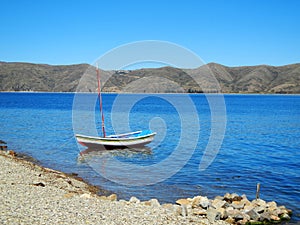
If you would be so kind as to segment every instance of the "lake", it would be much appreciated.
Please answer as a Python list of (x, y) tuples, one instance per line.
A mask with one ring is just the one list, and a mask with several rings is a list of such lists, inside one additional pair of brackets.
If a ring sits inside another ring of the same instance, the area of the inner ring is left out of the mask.
[[(223, 110), (212, 104), (204, 94), (173, 94), (165, 95), (153, 94), (149, 95), (129, 94), (103, 94), (105, 120), (107, 133), (144, 129), (151, 129), (157, 132), (156, 139), (141, 151), (132, 150), (105, 152), (92, 151), (82, 155), (78, 154), (86, 149), (78, 145), (74, 137), (74, 132), (93, 133), (102, 131), (95, 94), (79, 94), (83, 101), (74, 108), (74, 93), (0, 93), (0, 139), (7, 142), (9, 149), (32, 156), (39, 161), (41, 165), (68, 173), (75, 173), (93, 184), (116, 193), (119, 198), (128, 199), (133, 195), (142, 200), (157, 198), (161, 203), (172, 202), (180, 198), (204, 195), (212, 198), (218, 195), (223, 195), (227, 192), (247, 195), (249, 199), (255, 198), (256, 184), (261, 183), (261, 198), (268, 201), (275, 201), (293, 210), (293, 222), (300, 222), (300, 95), (242, 95), (232, 94), (224, 95), (225, 111), (226, 126), (223, 140), (217, 138), (222, 144), (219, 149), (213, 149), (208, 153), (213, 154), (213, 161), (203, 170), (199, 170), (200, 161), (205, 157), (204, 152), (210, 140), (211, 135), (220, 118), (211, 112), (211, 106), (218, 111)], [(131, 103), (126, 104), (129, 99), (134, 99)], [(110, 167), (110, 161), (117, 162)], [(212, 99), (216, 95), (209, 95)]]

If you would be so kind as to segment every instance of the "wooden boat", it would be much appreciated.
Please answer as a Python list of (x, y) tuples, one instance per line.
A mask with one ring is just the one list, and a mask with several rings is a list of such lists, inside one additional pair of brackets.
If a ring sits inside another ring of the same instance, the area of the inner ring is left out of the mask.
[(76, 134), (77, 141), (82, 145), (91, 148), (93, 148), (102, 146), (106, 149), (131, 148), (142, 147), (147, 144), (148, 144), (153, 140), (156, 133), (149, 130), (145, 130), (143, 131), (139, 131), (121, 134), (115, 135), (111, 135), (104, 137), (99, 137), (91, 136)]
[(91, 136), (79, 134), (75, 134), (78, 143), (89, 148), (99, 148), (99, 150), (119, 149), (143, 147), (144, 145), (148, 144), (153, 140), (156, 133), (149, 130), (139, 131), (121, 134), (117, 134), (106, 136), (104, 121), (104, 116), (102, 106), (101, 88), (100, 77), (99, 69), (97, 67), (98, 88), (98, 95), (100, 107), (100, 112), (102, 120), (102, 131), (103, 137), (97, 136)]

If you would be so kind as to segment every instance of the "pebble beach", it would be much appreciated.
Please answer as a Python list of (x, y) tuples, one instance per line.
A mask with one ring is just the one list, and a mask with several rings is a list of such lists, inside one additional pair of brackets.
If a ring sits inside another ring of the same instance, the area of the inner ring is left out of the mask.
[(15, 157), (13, 152), (7, 151), (1, 151), (0, 158), (0, 224), (218, 224), (222, 225), (228, 224), (224, 221), (210, 222), (207, 218), (191, 215), (182, 215), (181, 207), (172, 204), (160, 205), (157, 200), (152, 200), (145, 202), (141, 202), (137, 199), (133, 197), (128, 201), (118, 200), (116, 195), (104, 196), (97, 195), (94, 187), (77, 178), (72, 177), (61, 172), (39, 166), (31, 162)]
[(115, 194), (100, 196), (98, 188), (87, 183), (81, 178), (58, 171), (43, 167), (36, 164), (23, 158), (18, 157), (14, 151), (0, 151), (0, 224), (191, 224), (214, 225), (238, 224), (242, 225), (249, 224), (272, 224), (290, 220), (291, 211), (283, 206), (278, 206), (275, 201), (267, 202), (261, 199), (248, 200), (246, 195), (240, 196), (234, 193), (227, 193), (223, 196), (218, 196), (213, 199), (209, 199), (205, 196), (196, 196), (192, 198), (182, 199), (178, 199), (176, 203), (162, 204), (156, 199), (151, 199), (147, 201), (141, 201), (137, 198), (133, 196), (127, 201), (121, 199)]

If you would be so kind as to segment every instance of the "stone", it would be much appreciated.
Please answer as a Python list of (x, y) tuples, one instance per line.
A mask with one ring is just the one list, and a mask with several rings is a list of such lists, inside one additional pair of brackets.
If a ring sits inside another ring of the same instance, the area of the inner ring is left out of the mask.
[(243, 200), (248, 200), (247, 196), (244, 194), (242, 195), (241, 196)]
[(178, 199), (176, 202), (177, 204), (182, 205), (186, 205), (190, 204), (190, 201), (186, 199)]
[(251, 203), (248, 199), (246, 195), (242, 195), (242, 199), (241, 202), (245, 204), (243, 205), (246, 206), (251, 205)]
[(197, 196), (193, 198), (191, 202), (192, 206), (192, 208), (196, 208), (200, 206), (200, 202), (201, 196)]
[(279, 206), (278, 208), (280, 211), (279, 215), (280, 213), (280, 215), (283, 214), (289, 214), (288, 210), (284, 207), (286, 206)]
[(240, 196), (234, 196), (232, 199), (232, 201), (241, 201), (243, 198)]
[(192, 209), (192, 214), (200, 216), (206, 216), (207, 214), (207, 210), (200, 208), (196, 208)]
[(140, 203), (140, 200), (134, 196), (132, 196), (129, 201), (129, 203), (133, 203), (136, 204)]
[(156, 199), (150, 199), (149, 201), (151, 206), (154, 207), (160, 207), (161, 206), (158, 200)]
[(224, 221), (230, 224), (235, 224), (235, 219), (231, 217), (229, 217)]
[(230, 193), (226, 193), (224, 196), (224, 198), (231, 199), (231, 194)]
[(149, 200), (147, 201), (142, 202), (143, 204), (147, 206), (151, 206), (151, 202)]
[(266, 208), (263, 206), (258, 206), (253, 209), (258, 213), (259, 213), (259, 214), (264, 212)]
[(17, 155), (17, 153), (12, 150), (9, 150), (8, 153), (8, 155), (13, 156), (11, 157), (16, 157)]
[(212, 206), (217, 209), (221, 208), (226, 204), (228, 204), (226, 201), (218, 199), (214, 199), (211, 203)]
[(199, 203), (199, 204), (203, 209), (207, 209), (210, 204), (210, 202), (208, 198), (206, 197), (201, 197)]
[(111, 195), (107, 197), (107, 200), (113, 201), (117, 201), (117, 195), (115, 194), (111, 194)]
[(228, 217), (227, 214), (226, 209), (224, 208), (218, 208), (217, 210), (220, 214), (222, 220), (224, 220)]
[(272, 215), (277, 216), (281, 214), (282, 214), (280, 209), (276, 207), (270, 207), (272, 208), (267, 208), (267, 211)]
[(232, 203), (232, 201), (239, 201), (243, 198), (238, 195), (239, 194), (234, 193), (230, 194), (231, 193), (227, 193), (224, 195), (224, 199), (222, 199), (229, 203)]
[(235, 213), (234, 218), (236, 221), (243, 220), (245, 216), (244, 215), (243, 213), (238, 210), (236, 210)]
[(231, 206), (226, 208), (226, 212), (228, 216), (228, 217), (232, 217), (233, 218), (234, 213), (235, 209)]
[(266, 207), (266, 202), (265, 201), (261, 199), (257, 199), (256, 201), (256, 199), (252, 201), (252, 204), (256, 206), (261, 206)]
[(89, 194), (87, 193), (83, 193), (85, 194), (80, 195), (80, 198), (85, 198), (89, 199), (93, 197)]
[(129, 203), (125, 200), (121, 199), (117, 202), (128, 205)]
[(70, 198), (74, 196), (76, 194), (74, 193), (70, 192), (63, 195), (65, 196), (62, 197), (66, 198)]
[(37, 182), (39, 183), (35, 183), (32, 185), (36, 186), (45, 187), (45, 184), (41, 182)]
[(173, 212), (175, 216), (177, 216), (181, 215), (182, 211), (182, 210), (181, 206), (177, 205), (173, 205)]
[(222, 196), (216, 196), (215, 199), (222, 200), (224, 200), (224, 197)]
[(231, 206), (236, 209), (243, 209), (245, 204), (244, 202), (240, 201), (232, 201)]
[(188, 212), (187, 205), (186, 204), (182, 204), (181, 206), (182, 210), (181, 215), (184, 217), (188, 216)]
[(271, 219), (270, 216), (271, 216), (269, 212), (262, 212), (264, 213), (260, 214), (260, 216), (259, 220), (262, 221), (268, 221), (268, 223)]
[(236, 201), (236, 198), (242, 198), (236, 193), (232, 193), (231, 195), (231, 199), (235, 199)]
[(274, 201), (270, 202), (269, 201), (266, 205), (266, 207), (274, 209), (275, 208), (277, 208), (277, 203)]
[(209, 207), (207, 210), (207, 217), (210, 222), (213, 223), (217, 220), (220, 220), (221, 216), (221, 213), (217, 211), (218, 210), (212, 207)]
[(103, 200), (107, 200), (107, 197), (105, 196), (100, 196), (99, 199)]
[[(161, 205), (162, 207), (170, 212), (173, 211), (173, 204), (169, 203), (166, 203)], [(147, 201), (144, 203), (148, 202), (150, 201)]]
[(255, 221), (259, 221), (258, 220), (260, 217), (260, 215), (253, 209), (251, 210), (245, 213), (251, 217), (249, 218)]
[(251, 219), (249, 215), (245, 213), (243, 213), (244, 220), (250, 221)]
[[(192, 205), (190, 204), (186, 206), (187, 208), (188, 215), (191, 215), (192, 213)], [(199, 206), (199, 208), (200, 208), (200, 207)]]
[(292, 215), (292, 210), (290, 209), (286, 209), (288, 214), (291, 215)]
[(254, 209), (255, 208), (251, 205), (245, 205), (243, 211), (246, 213)]
[(280, 221), (280, 218), (278, 216), (274, 215), (270, 215), (270, 219), (273, 221)]
[(285, 213), (284, 214), (280, 216), (281, 220), (290, 220), (291, 219), (289, 215)]

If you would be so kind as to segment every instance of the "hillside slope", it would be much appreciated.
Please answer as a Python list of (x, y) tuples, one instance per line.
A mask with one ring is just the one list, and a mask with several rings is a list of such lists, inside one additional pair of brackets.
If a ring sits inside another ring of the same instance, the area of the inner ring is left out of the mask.
[[(229, 67), (214, 63), (211, 63), (195, 69), (182, 69), (170, 67), (166, 67), (151, 69), (126, 70), (114, 71), (101, 71), (102, 81), (102, 90), (109, 92), (159, 93), (206, 92), (241, 93), (300, 93), (300, 64), (294, 64), (276, 67), (266, 65), (233, 67)], [(94, 92), (97, 90), (97, 85), (95, 69), (87, 64), (54, 66), (43, 64), (21, 63), (14, 63), (0, 62), (0, 91), (34, 91), (57, 92), (73, 92), (77, 91)]]

